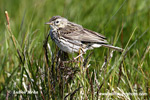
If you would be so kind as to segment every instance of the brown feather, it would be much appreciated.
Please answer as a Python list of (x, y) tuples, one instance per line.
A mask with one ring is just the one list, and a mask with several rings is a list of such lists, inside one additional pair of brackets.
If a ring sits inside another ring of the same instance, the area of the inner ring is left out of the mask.
[(96, 32), (86, 29), (79, 25), (74, 24), (76, 25), (73, 24), (75, 23), (72, 23), (68, 25), (64, 28), (59, 28), (58, 31), (60, 33), (60, 37), (61, 36), (68, 39), (73, 40), (83, 41), (87, 42), (85, 41), (90, 42), (92, 43), (93, 41), (93, 43), (98, 42), (106, 44), (108, 43), (106, 39), (107, 38), (102, 35)]

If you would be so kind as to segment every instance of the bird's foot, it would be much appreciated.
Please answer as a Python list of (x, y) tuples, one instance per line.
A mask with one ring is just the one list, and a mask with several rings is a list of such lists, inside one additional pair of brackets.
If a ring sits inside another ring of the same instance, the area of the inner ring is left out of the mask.
[(82, 54), (80, 54), (71, 60), (67, 61), (63, 61), (63, 63), (68, 63), (77, 62), (75, 63), (80, 62), (75, 59), (79, 59), (77, 58), (82, 57)]

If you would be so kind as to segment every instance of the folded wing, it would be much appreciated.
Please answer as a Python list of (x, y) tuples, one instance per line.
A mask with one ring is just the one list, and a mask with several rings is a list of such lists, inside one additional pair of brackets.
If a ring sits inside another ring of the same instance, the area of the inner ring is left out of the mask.
[(60, 35), (65, 38), (67, 39), (80, 41), (84, 43), (99, 43), (106, 44), (108, 43), (105, 36), (102, 35), (96, 32), (86, 29), (79, 25), (72, 23), (70, 23), (64, 28), (59, 29), (60, 33), (61, 33)]

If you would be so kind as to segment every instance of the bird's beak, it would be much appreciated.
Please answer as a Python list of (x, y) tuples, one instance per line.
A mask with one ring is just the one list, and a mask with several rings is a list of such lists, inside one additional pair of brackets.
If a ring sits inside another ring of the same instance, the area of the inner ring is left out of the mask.
[(51, 22), (48, 22), (44, 24), (51, 25), (53, 24)]

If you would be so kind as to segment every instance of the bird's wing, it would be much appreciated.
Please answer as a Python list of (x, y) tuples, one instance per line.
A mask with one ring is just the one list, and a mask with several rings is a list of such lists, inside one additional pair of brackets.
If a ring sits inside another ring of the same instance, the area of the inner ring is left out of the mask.
[(109, 44), (108, 43), (105, 36), (102, 35), (96, 32), (86, 29), (79, 25), (74, 23), (70, 23), (69, 25), (64, 28), (57, 30), (60, 32), (60, 36), (62, 36), (64, 38), (68, 39), (69, 41), (73, 40), (76, 41), (80, 42), (79, 41), (86, 44), (86, 43), (95, 44), (93, 43), (99, 44), (105, 47), (111, 48), (119, 51), (123, 51), (123, 50), (122, 48), (113, 46)]
[(86, 29), (81, 26), (77, 24), (71, 23), (70, 23), (64, 28), (60, 28), (58, 31), (60, 32), (60, 36), (61, 36), (67, 39), (71, 40), (75, 40), (80, 41), (84, 43), (99, 43), (106, 44), (108, 43), (105, 36), (102, 35), (96, 32)]

